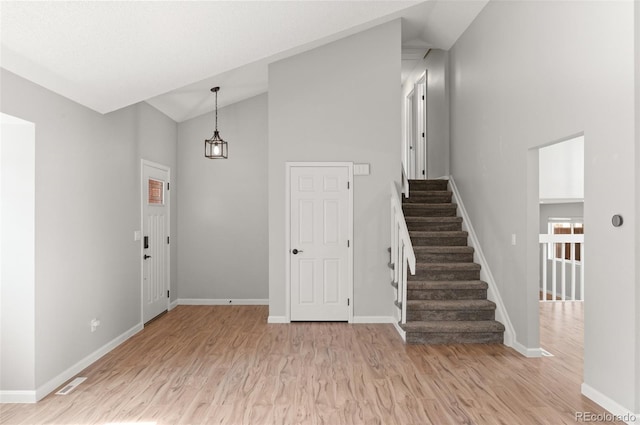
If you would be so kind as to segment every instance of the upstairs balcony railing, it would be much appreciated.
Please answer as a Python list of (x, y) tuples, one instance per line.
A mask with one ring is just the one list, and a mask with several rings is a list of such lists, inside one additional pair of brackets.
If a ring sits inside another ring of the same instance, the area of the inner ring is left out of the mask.
[(584, 234), (539, 234), (541, 257), (540, 301), (546, 302), (569, 301), (584, 301)]

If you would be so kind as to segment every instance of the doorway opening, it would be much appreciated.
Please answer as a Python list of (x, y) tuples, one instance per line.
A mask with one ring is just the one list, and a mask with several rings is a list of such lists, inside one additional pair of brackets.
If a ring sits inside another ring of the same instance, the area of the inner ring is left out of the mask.
[(580, 135), (540, 148), (538, 152), (539, 159), (540, 245), (540, 301), (547, 302), (584, 301), (584, 233), (585, 229), (583, 217), (584, 205), (584, 136)]
[(142, 160), (141, 186), (142, 236), (141, 253), (142, 283), (141, 287), (142, 305), (142, 320), (145, 324), (169, 309), (170, 266), (170, 168), (164, 165)]
[[(582, 301), (585, 295), (584, 264), (584, 232), (589, 229), (583, 218), (584, 204), (584, 137), (581, 133), (530, 149), (528, 165), (527, 224), (527, 245), (528, 291), (527, 309), (531, 328), (538, 331), (537, 339), (542, 354), (548, 351), (557, 356), (567, 355), (566, 362), (582, 362), (582, 347), (584, 335), (584, 314)], [(570, 345), (563, 345), (564, 341), (571, 341)]]
[(406, 164), (405, 170), (409, 179), (428, 179), (427, 116), (427, 72), (426, 70), (417, 80), (405, 101), (405, 156), (404, 160)]

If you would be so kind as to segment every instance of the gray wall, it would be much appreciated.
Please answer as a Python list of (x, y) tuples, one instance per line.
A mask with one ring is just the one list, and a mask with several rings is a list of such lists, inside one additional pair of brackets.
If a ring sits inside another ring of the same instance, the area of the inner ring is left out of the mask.
[[(145, 105), (134, 105), (106, 115), (101, 115), (2, 69), (1, 111), (35, 123), (35, 357), (35, 388), (19, 388), (28, 391), (44, 387), (62, 373), (111, 341), (141, 324), (141, 309), (140, 242), (134, 242), (133, 232), (140, 229), (140, 155), (170, 165), (175, 164), (175, 142), (176, 126), (170, 119)], [(102, 323), (95, 333), (90, 333), (89, 321), (97, 317)]]
[(178, 242), (180, 247), (178, 258), (179, 295), (181, 299), (197, 298), (204, 299), (268, 299), (267, 156), (267, 95), (263, 94), (218, 110), (220, 135), (229, 143), (229, 158), (225, 160), (212, 160), (204, 157), (204, 140), (212, 136), (214, 125), (213, 113), (206, 114), (178, 124), (178, 196), (179, 202), (178, 223), (180, 231)]
[(584, 197), (584, 135), (539, 149), (539, 199), (544, 200), (549, 200), (557, 202), (564, 200), (582, 201)]
[[(420, 61), (409, 75), (402, 87), (402, 117), (406, 115), (406, 104), (405, 100), (424, 71), (428, 69), (427, 80), (427, 157), (428, 161), (427, 166), (428, 178), (436, 178), (449, 175), (449, 153), (450, 149), (449, 142), (450, 137), (449, 106), (449, 88), (447, 78), (448, 74), (449, 52), (437, 49), (432, 49), (426, 58)], [(402, 128), (404, 133), (406, 125), (403, 121)]]
[(554, 217), (566, 217), (570, 218), (579, 217), (584, 217), (584, 202), (572, 202), (570, 203), (562, 203), (554, 204), (550, 203), (540, 204), (539, 208), (540, 210), (540, 233), (548, 233), (548, 219)]
[[(628, 409), (636, 408), (638, 375), (637, 330), (634, 325), (638, 319), (636, 224), (630, 219), (622, 228), (613, 228), (609, 221), (615, 212), (634, 218), (637, 198), (634, 152), (634, 85), (633, 2), (490, 2), (450, 52), (452, 106), (451, 163), (453, 173), (515, 328), (518, 342), (529, 348), (538, 348), (537, 292), (539, 257), (536, 231), (539, 225), (537, 201), (537, 161), (531, 159), (530, 149), (585, 132), (585, 192), (584, 215), (588, 238), (586, 252), (585, 351), (584, 383)], [(520, 242), (515, 246), (510, 245), (510, 234), (515, 234)], [(614, 183), (622, 186), (623, 190), (611, 190)]]
[(400, 21), (396, 20), (335, 42), (269, 65), (269, 150), (268, 154), (269, 232), (269, 300), (271, 316), (285, 317), (285, 161), (351, 161), (370, 164), (371, 175), (354, 177), (354, 312), (356, 316), (391, 316), (393, 307), (388, 265), (390, 182), (400, 178), (400, 60)]
[[(170, 235), (171, 239), (170, 250), (170, 297), (171, 301), (177, 300), (178, 294), (178, 213), (177, 162), (177, 137), (178, 125), (170, 118), (146, 103), (139, 103), (135, 105), (137, 117), (136, 121), (138, 148), (140, 158), (170, 167), (171, 172), (170, 179), (171, 188), (170, 205), (171, 212), (170, 223)], [(138, 175), (141, 175), (141, 164), (138, 163)], [(139, 197), (141, 186), (137, 185)]]

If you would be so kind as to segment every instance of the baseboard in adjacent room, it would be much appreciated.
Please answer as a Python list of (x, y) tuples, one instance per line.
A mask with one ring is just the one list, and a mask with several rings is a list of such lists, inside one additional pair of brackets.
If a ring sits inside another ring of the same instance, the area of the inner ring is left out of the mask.
[(0, 403), (37, 403), (36, 395), (36, 391), (0, 391)]
[(529, 348), (525, 346), (517, 341), (513, 341), (513, 344), (504, 344), (512, 348), (524, 356), (530, 358), (537, 358), (542, 357), (542, 349), (538, 347), (539, 348)]
[(268, 299), (204, 299), (192, 299), (182, 298), (177, 300), (177, 305), (268, 305)]
[[(613, 417), (607, 417), (603, 418), (602, 422), (623, 422), (630, 425), (640, 425), (640, 413), (632, 413), (632, 412), (605, 395), (585, 383), (582, 383), (581, 388), (581, 393), (586, 397), (590, 399), (611, 413)], [(606, 415), (606, 412), (587, 412), (596, 415)]]
[(285, 316), (269, 316), (268, 319), (268, 323), (273, 324), (281, 324), (290, 323)]
[(352, 323), (357, 324), (379, 324), (388, 323), (392, 324), (397, 321), (394, 317), (390, 316), (354, 316)]

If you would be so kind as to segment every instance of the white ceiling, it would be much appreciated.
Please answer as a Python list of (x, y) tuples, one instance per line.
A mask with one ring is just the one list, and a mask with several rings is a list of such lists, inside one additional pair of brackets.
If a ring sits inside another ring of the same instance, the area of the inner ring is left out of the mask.
[(403, 17), (403, 44), (417, 57), (416, 51), (432, 47), (449, 49), (489, 0), (407, 1), (129, 1), (122, 2), (100, 1), (40, 2), (6, 1), (0, 2), (1, 46), (0, 66), (101, 113), (107, 113), (144, 100), (179, 122), (213, 110), (213, 96), (208, 89), (220, 85), (219, 106), (223, 106), (267, 91), (267, 63), (287, 57), (396, 18)]

